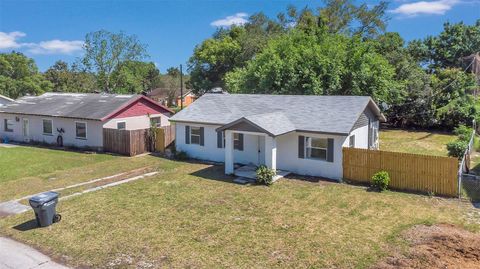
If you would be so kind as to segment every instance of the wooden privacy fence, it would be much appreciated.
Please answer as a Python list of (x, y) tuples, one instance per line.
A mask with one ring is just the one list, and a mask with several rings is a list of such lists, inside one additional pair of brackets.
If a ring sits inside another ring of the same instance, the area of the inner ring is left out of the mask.
[(165, 149), (172, 144), (175, 139), (175, 126), (171, 125), (169, 126), (165, 126), (157, 129), (156, 131), (155, 146), (155, 150), (159, 152), (165, 152)]
[(369, 183), (373, 174), (379, 171), (388, 171), (391, 180), (389, 185), (392, 189), (405, 190), (419, 192), (432, 192), (439, 195), (449, 196), (454, 197), (458, 196), (458, 181), (457, 174), (459, 166), (459, 162), (456, 158), (413, 154), (375, 150), (348, 148), (343, 148), (343, 177), (348, 180), (363, 183)]
[(133, 156), (147, 152), (148, 152), (149, 138), (149, 129), (132, 130), (123, 130), (103, 128), (103, 143), (104, 151), (121, 154), (124, 155)]

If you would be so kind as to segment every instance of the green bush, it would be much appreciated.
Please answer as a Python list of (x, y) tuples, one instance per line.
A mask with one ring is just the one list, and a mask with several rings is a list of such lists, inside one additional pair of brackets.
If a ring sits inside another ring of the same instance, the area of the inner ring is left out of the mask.
[(466, 141), (469, 142), (473, 131), (473, 128), (468, 127), (465, 125), (460, 125), (454, 129), (453, 133), (458, 136), (458, 139), (462, 141)]
[(177, 160), (184, 161), (182, 160), (187, 160), (189, 157), (187, 153), (188, 152), (182, 151), (178, 151), (174, 153), (175, 155), (175, 159)]
[(457, 141), (450, 142), (447, 144), (448, 156), (452, 157), (456, 157), (460, 159), (464, 156), (463, 155), (468, 147), (468, 141), (456, 140)]
[(380, 191), (386, 191), (390, 182), (390, 178), (388, 172), (384, 171), (382, 171), (375, 173), (372, 177), (372, 188), (374, 188)]
[(272, 184), (273, 183), (273, 179), (276, 174), (277, 173), (273, 170), (269, 168), (264, 165), (262, 165), (258, 167), (256, 171), (256, 180), (258, 184), (263, 184), (268, 186)]

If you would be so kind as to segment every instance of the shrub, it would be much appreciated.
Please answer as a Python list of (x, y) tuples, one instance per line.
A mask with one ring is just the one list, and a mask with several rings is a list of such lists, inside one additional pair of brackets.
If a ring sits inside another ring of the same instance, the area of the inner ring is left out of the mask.
[(258, 167), (256, 171), (256, 180), (258, 184), (263, 184), (268, 186), (272, 184), (273, 183), (273, 179), (276, 174), (277, 173), (273, 170), (269, 168), (264, 165), (262, 165)]
[(468, 141), (456, 140), (457, 141), (450, 142), (447, 144), (448, 156), (452, 157), (456, 157), (460, 159), (464, 156), (463, 155), (468, 147)]
[(184, 161), (182, 160), (187, 160), (189, 157), (187, 153), (188, 152), (182, 151), (177, 151), (173, 154), (175, 154), (175, 159), (177, 160)]
[(372, 176), (372, 188), (374, 188), (380, 191), (383, 191), (387, 190), (390, 180), (390, 178), (388, 172), (385, 171), (381, 171), (376, 173)]
[(454, 129), (453, 133), (458, 136), (458, 140), (465, 141), (469, 142), (473, 131), (473, 128), (468, 127), (465, 125), (460, 125)]

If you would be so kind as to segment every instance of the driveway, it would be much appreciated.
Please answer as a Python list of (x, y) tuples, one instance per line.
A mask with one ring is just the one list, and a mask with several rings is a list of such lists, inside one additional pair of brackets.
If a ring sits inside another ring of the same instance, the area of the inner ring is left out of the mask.
[(8, 238), (0, 237), (0, 268), (11, 269), (17, 269), (21, 268), (30, 269), (68, 269), (69, 267), (64, 266), (53, 261), (47, 256), (36, 250), (31, 247)]

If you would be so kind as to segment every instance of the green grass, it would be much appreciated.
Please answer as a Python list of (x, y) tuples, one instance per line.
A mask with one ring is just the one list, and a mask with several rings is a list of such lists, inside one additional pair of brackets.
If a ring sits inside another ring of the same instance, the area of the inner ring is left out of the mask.
[(440, 156), (448, 156), (448, 152), (446, 148), (447, 143), (455, 140), (456, 136), (452, 134), (446, 133), (419, 131), (395, 130), (386, 129), (388, 130), (380, 130), (380, 149), (388, 151), (422, 154)]
[[(368, 192), (363, 188), (340, 184), (320, 182), (316, 183), (291, 179), (281, 180), (270, 187), (258, 186), (243, 186), (230, 183), (233, 178), (223, 175), (223, 167), (192, 163), (175, 162), (158, 158), (154, 161), (161, 172), (156, 176), (61, 201), (58, 209), (63, 217), (61, 222), (47, 228), (32, 229), (32, 212), (0, 220), (0, 233), (35, 246), (72, 266), (98, 268), (106, 267), (133, 268), (151, 265), (155, 267), (238, 268), (286, 268), (367, 268), (391, 251), (392, 247), (404, 244), (397, 237), (399, 233), (415, 224), (444, 222), (467, 225), (464, 221), (466, 206), (457, 201), (393, 192), (378, 193)], [(468, 226), (478, 231), (480, 226)]]
[(144, 156), (131, 158), (104, 154), (89, 154), (77, 152), (59, 150), (55, 150), (43, 148), (19, 146), (12, 148), (0, 148), (0, 202), (15, 198), (19, 198), (28, 195), (98, 178), (112, 175), (140, 168), (154, 170), (158, 168), (158, 158), (151, 156)]
[(0, 183), (24, 177), (47, 174), (54, 172), (73, 168), (113, 159), (114, 157), (104, 154), (84, 154), (84, 153), (33, 147), (25, 147), (3, 148), (0, 147)]

